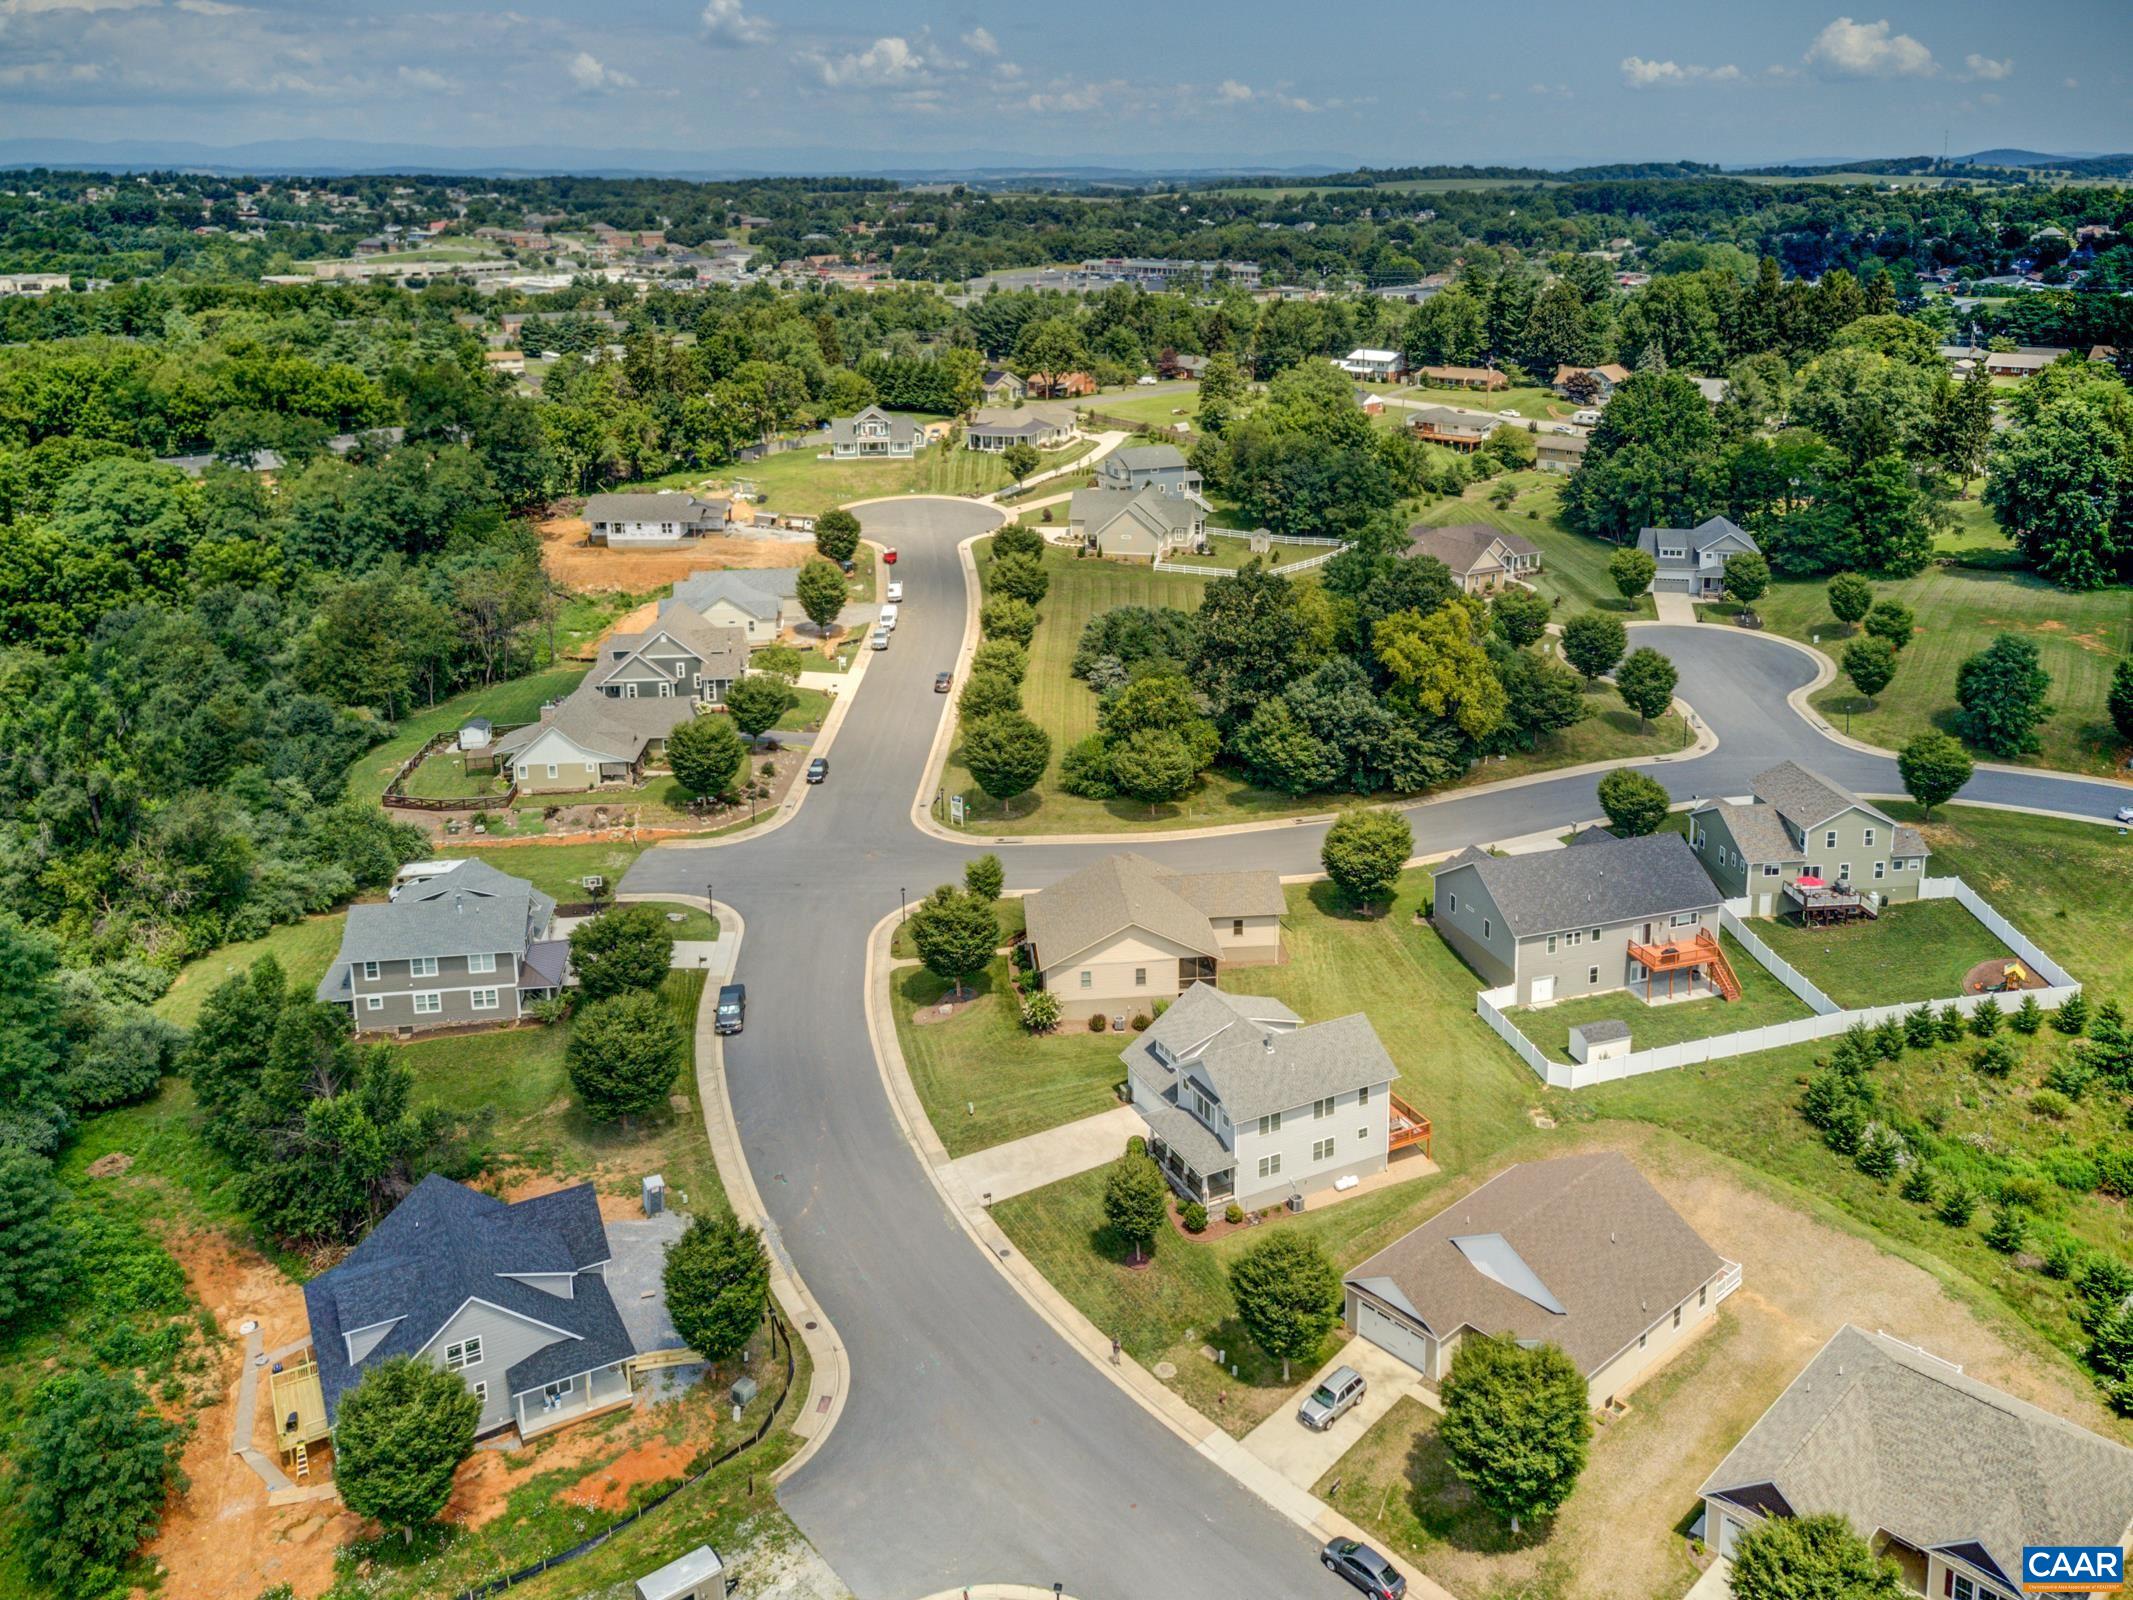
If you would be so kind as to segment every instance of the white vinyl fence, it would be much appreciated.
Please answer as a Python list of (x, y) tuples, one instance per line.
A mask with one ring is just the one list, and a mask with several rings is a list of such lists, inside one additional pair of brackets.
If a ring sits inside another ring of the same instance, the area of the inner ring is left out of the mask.
[[(1551, 1087), (1571, 1089), (1838, 1036), (1857, 1023), (1871, 1028), (1891, 1018), (1900, 1020), (1923, 1003), (1937, 1010), (1952, 1004), (1967, 1016), (1989, 997), (2006, 1006), (2007, 998), (1995, 995), (1960, 995), (1848, 1010), (1839, 1008), (1795, 970), (1779, 959), (1727, 909), (1720, 915), (1723, 928), (1818, 1014), (1812, 1017), (1644, 1050), (1606, 1060), (1572, 1064), (1551, 1060), (1503, 1013), (1516, 992), (1511, 985), (1477, 994), (1477, 1014)], [(2024, 992), (2046, 1010), (2055, 1009), (2082, 989), (2078, 981), (1959, 878), (1927, 879), (1921, 884), (1920, 899), (1956, 899), (2049, 986)]]

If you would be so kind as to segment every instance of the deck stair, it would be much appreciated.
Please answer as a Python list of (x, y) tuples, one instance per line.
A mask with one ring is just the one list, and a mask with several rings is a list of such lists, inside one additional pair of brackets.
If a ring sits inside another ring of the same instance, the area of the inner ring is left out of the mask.
[(293, 1448), (293, 1469), (296, 1480), (301, 1482), (307, 1479), (309, 1470), (307, 1443), (299, 1438)]
[(1653, 975), (1703, 969), (1710, 983), (1727, 1002), (1736, 1001), (1742, 996), (1740, 983), (1718, 940), (1706, 929), (1699, 928), (1693, 939), (1673, 939), (1662, 944), (1628, 943), (1628, 955), (1645, 968), (1648, 998)]

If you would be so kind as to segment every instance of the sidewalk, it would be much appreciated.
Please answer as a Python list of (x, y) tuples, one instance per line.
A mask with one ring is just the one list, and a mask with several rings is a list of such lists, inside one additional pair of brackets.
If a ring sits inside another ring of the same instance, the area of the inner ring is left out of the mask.
[(1127, 1139), (1145, 1131), (1141, 1118), (1131, 1107), (1122, 1105), (1098, 1114), (958, 1158), (951, 1164), (959, 1181), (986, 1206), (1107, 1164), (1123, 1152)]

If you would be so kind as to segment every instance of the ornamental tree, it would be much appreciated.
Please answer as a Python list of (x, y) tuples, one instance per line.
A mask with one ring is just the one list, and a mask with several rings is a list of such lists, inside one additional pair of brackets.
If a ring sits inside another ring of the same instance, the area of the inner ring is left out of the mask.
[(401, 1531), (404, 1541), (435, 1519), (448, 1500), (457, 1468), (472, 1452), (483, 1403), (458, 1374), (411, 1355), (380, 1362), (342, 1397), (335, 1421), (335, 1482), (343, 1501), (359, 1514)]
[(1627, 650), (1627, 630), (1619, 618), (1599, 612), (1584, 612), (1573, 618), (1565, 625), (1561, 646), (1564, 658), (1589, 684), (1613, 671)]
[(712, 1362), (724, 1361), (741, 1352), (763, 1321), (769, 1297), (770, 1264), (758, 1230), (741, 1224), (730, 1212), (721, 1211), (692, 1218), (685, 1232), (667, 1248), (661, 1277), (667, 1306), (677, 1332), (690, 1348)]
[(985, 853), (973, 858), (966, 863), (964, 876), (965, 886), (969, 892), (989, 902), (996, 902), (1000, 899), (1004, 884), (1004, 867), (997, 854)]
[(1322, 845), (1321, 860), (1330, 880), (1347, 900), (1367, 910), (1372, 903), (1390, 897), (1405, 862), (1413, 852), (1413, 834), (1406, 817), (1395, 811), (1371, 808), (1345, 810), (1330, 827)]
[(2010, 757), (2033, 751), (2038, 743), (2036, 729), (2048, 713), (2046, 699), (2052, 680), (2040, 664), (2037, 645), (2022, 636), (2001, 633), (1987, 649), (1966, 659), (1958, 669), (1957, 687), (1961, 732), (1968, 741), (1995, 755)]
[(828, 638), (840, 613), (849, 600), (849, 593), (843, 574), (834, 563), (817, 557), (802, 565), (795, 577), (795, 595), (804, 613), (822, 636)]
[(1049, 576), (1039, 558), (1015, 554), (997, 556), (987, 573), (986, 588), (993, 593), (1008, 595), (1026, 602), (1033, 607), (1041, 603), (1049, 588)]
[(1614, 833), (1623, 838), (1646, 836), (1655, 833), (1664, 823), (1670, 811), (1670, 798), (1664, 787), (1645, 773), (1621, 767), (1603, 776), (1597, 786), (1598, 799)]
[(1143, 1151), (1128, 1149), (1107, 1172), (1101, 1203), (1107, 1222), (1131, 1248), (1136, 1265), (1143, 1260), (1163, 1224), (1167, 1211), (1168, 1189), (1156, 1162)]
[(1804, 1516), (1764, 1518), (1746, 1532), (1735, 1544), (1730, 1577), (1735, 1600), (1897, 1600), (1906, 1593), (1896, 1563), (1877, 1556), (1841, 1513), (1817, 1513)]
[(1841, 571), (1830, 579), (1825, 587), (1831, 614), (1849, 629), (1856, 626), (1867, 614), (1873, 603), (1873, 589), (1867, 579), (1855, 573)]
[(862, 532), (862, 525), (852, 512), (839, 507), (830, 509), (817, 517), (814, 532), (815, 546), (820, 556), (832, 562), (840, 563), (854, 558)]
[(1664, 715), (1671, 705), (1679, 674), (1671, 660), (1657, 649), (1641, 647), (1628, 655), (1616, 670), (1615, 681), (1620, 696), (1640, 717), (1640, 732), (1651, 718)]
[(688, 794), (700, 800), (730, 793), (748, 757), (746, 742), (727, 718), (701, 715), (670, 730), (665, 743), (666, 760), (676, 780)]
[(1313, 1357), (1342, 1314), (1341, 1275), (1315, 1238), (1292, 1228), (1273, 1232), (1239, 1256), (1229, 1268), (1229, 1286), (1241, 1322), (1259, 1348), (1282, 1362), (1283, 1380), (1288, 1381), (1291, 1361)]
[(1893, 650), (1900, 652), (1911, 642), (1916, 626), (1913, 610), (1894, 598), (1882, 598), (1871, 607), (1864, 621), (1864, 630), (1869, 635), (1887, 642)]
[(1051, 735), (1020, 711), (1002, 711), (964, 724), (961, 752), (964, 764), (984, 792), (1008, 808), (1014, 799), (1029, 791), (1043, 776), (1051, 757)]
[(1897, 664), (1894, 648), (1884, 639), (1868, 636), (1857, 639), (1847, 646), (1841, 659), (1844, 671), (1856, 690), (1866, 698), (1869, 708), (1874, 705), (1876, 696), (1893, 680)]
[(580, 993), (588, 1000), (600, 1000), (629, 991), (658, 988), (671, 966), (674, 938), (664, 913), (655, 905), (640, 903), (617, 906), (577, 925), (570, 935), (572, 967), (578, 972)]
[(994, 956), (1001, 936), (994, 902), (950, 883), (939, 886), (908, 919), (913, 945), (927, 969), (952, 985), (953, 998), (961, 998), (965, 981), (988, 967)]
[(750, 671), (730, 683), (724, 699), (725, 708), (736, 727), (756, 742), (798, 703), (797, 690), (782, 677), (766, 672)]
[(1608, 560), (1608, 573), (1618, 592), (1625, 601), (1633, 601), (1649, 589), (1656, 574), (1656, 560), (1651, 554), (1636, 546), (1626, 545), (1615, 550)]
[(1959, 742), (1949, 735), (1935, 730), (1920, 735), (1905, 745), (1898, 755), (1899, 774), (1907, 792), (1923, 809), (1929, 821), (1934, 807), (1953, 798), (1971, 778), (1975, 764)]
[(1548, 601), (1530, 589), (1514, 585), (1503, 589), (1490, 604), (1490, 621), (1496, 632), (1515, 648), (1523, 649), (1537, 642), (1545, 633), (1552, 609)]
[(1770, 580), (1770, 569), (1766, 558), (1754, 552), (1743, 552), (1728, 558), (1723, 569), (1725, 588), (1751, 618), (1755, 616), (1754, 603), (1767, 593)]
[(1514, 1536), (1526, 1518), (1552, 1514), (1569, 1495), (1588, 1460), (1592, 1422), (1587, 1382), (1569, 1356), (1553, 1343), (1524, 1348), (1513, 1340), (1470, 1332), (1461, 1340), (1442, 1390), (1444, 1413), (1438, 1432), (1455, 1471), (1483, 1505), (1508, 1518)]

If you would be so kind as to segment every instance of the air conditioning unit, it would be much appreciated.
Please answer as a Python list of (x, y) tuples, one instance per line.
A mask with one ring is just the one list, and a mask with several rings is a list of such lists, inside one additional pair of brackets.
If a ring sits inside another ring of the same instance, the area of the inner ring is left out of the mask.
[(1288, 1197), (1286, 1204), (1289, 1211), (1293, 1213), (1302, 1213), (1305, 1208), (1305, 1201), (1301, 1193), (1295, 1193)]

